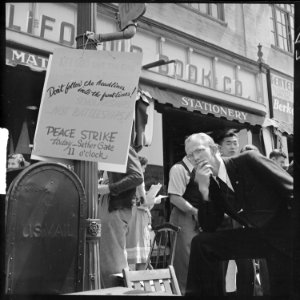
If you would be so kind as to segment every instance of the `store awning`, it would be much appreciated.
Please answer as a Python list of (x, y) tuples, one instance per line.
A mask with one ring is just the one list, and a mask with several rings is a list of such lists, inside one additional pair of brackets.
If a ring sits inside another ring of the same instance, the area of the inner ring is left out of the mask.
[(286, 123), (282, 121), (281, 123), (279, 120), (279, 123), (278, 130), (282, 132), (282, 133), (286, 133), (290, 135), (293, 135), (293, 125), (291, 124)]
[(243, 123), (248, 123), (252, 125), (258, 125), (262, 126), (264, 122), (265, 117), (263, 116), (257, 115), (238, 108), (231, 107), (215, 102), (203, 98), (192, 97), (168, 90), (140, 83), (139, 86), (141, 90), (147, 92), (157, 101), (162, 104), (171, 105), (176, 108), (183, 108), (187, 110), (192, 112), (197, 111), (203, 114), (207, 115), (211, 114), (219, 118), (225, 118), (229, 120), (234, 120)]
[(48, 61), (48, 57), (35, 54), (26, 51), (13, 48), (9, 47), (6, 47), (6, 65), (8, 65), (14, 67), (18, 65), (21, 65), (29, 67), (32, 71), (36, 71), (40, 72), (48, 70), (47, 69)]
[(266, 118), (263, 124), (263, 127), (271, 127), (271, 126), (275, 128), (279, 131), (283, 133), (288, 133), (286, 134), (292, 135), (293, 133), (293, 128), (292, 124), (288, 124), (288, 123), (282, 121), (278, 121), (274, 119)]

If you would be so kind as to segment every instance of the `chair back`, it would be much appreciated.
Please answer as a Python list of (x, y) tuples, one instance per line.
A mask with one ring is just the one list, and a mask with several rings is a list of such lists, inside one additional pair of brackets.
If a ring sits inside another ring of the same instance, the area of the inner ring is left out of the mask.
[(168, 268), (160, 269), (145, 270), (131, 271), (127, 269), (122, 269), (124, 280), (125, 286), (128, 287), (133, 288), (137, 290), (143, 290), (149, 292), (157, 292), (170, 294), (177, 295), (181, 295), (181, 294), (175, 273), (173, 266), (169, 266)]
[(180, 227), (168, 222), (161, 225), (155, 227), (153, 230), (155, 234), (147, 260), (145, 269), (153, 269), (166, 268), (170, 265), (174, 265), (173, 264), (178, 232), (182, 229)]

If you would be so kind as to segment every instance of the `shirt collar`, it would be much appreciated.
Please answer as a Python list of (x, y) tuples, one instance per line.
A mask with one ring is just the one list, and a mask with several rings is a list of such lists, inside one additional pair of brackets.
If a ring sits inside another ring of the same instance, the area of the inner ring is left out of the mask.
[(194, 168), (194, 167), (191, 163), (186, 156), (183, 158), (183, 161), (186, 165), (190, 172), (192, 172)]
[(221, 159), (220, 162), (220, 166), (219, 168), (217, 177), (219, 177), (222, 181), (226, 183), (227, 181), (227, 173), (225, 165), (223, 159)]
[(220, 160), (220, 165), (219, 169), (218, 174), (217, 176), (225, 183), (227, 184), (230, 189), (234, 191), (234, 190), (229, 177), (224, 163), (223, 159)]

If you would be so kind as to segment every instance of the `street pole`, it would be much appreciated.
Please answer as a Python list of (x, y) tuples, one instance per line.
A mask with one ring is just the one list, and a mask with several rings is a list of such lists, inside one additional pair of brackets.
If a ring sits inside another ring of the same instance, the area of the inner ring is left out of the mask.
[[(85, 256), (84, 260), (85, 264), (84, 271), (84, 286), (83, 290), (91, 290), (100, 289), (100, 257), (99, 253), (100, 241), (100, 221), (98, 218), (98, 166), (97, 162), (80, 161), (76, 160), (74, 163), (74, 170), (80, 179), (86, 192), (88, 212), (87, 221)], [(77, 3), (77, 26), (76, 49), (85, 49), (84, 51), (96, 50), (96, 46), (95, 43), (89, 40), (87, 44), (86, 31), (91, 31), (95, 32), (96, 27), (97, 3)]]

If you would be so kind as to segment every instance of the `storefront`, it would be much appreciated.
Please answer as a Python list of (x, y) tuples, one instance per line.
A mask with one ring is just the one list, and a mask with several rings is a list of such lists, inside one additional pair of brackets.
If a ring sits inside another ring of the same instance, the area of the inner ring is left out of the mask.
[(27, 161), (30, 159), (32, 145), (42, 93), (49, 57), (55, 48), (60, 47), (75, 47), (75, 40), (76, 4), (40, 3), (6, 3), (6, 65), (3, 71), (3, 94), (2, 103), (5, 113), (4, 125), (9, 129), (9, 139), (7, 149), (7, 153), (22, 153)]
[[(191, 49), (162, 37), (156, 39), (151, 35), (143, 33), (136, 37), (147, 50), (152, 46), (155, 53), (155, 45), (162, 53), (157, 58), (174, 62), (157, 67), (147, 69), (147, 65), (142, 71), (139, 87), (141, 91), (148, 95), (149, 101), (154, 101), (154, 118), (152, 144), (148, 147), (144, 147), (141, 153), (149, 158), (150, 164), (146, 173), (146, 186), (150, 174), (162, 183), (166, 193), (169, 177), (169, 172), (172, 165), (181, 160), (185, 156), (184, 141), (187, 136), (196, 132), (205, 132), (214, 137), (221, 130), (225, 128), (237, 128), (241, 147), (246, 144), (255, 144), (262, 153), (266, 154), (266, 149), (270, 148), (270, 135), (263, 134), (263, 127), (269, 110), (268, 99), (266, 70), (261, 69), (258, 63), (234, 55), (214, 47), (205, 50)], [(165, 218), (168, 219), (169, 209), (169, 203), (166, 202)], [(156, 161), (156, 171), (153, 171), (152, 161)], [(159, 213), (154, 210), (153, 214)]]
[[(257, 62), (212, 44), (186, 36), (184, 32), (175, 34), (158, 26), (151, 26), (146, 22), (140, 22), (134, 38), (103, 43), (98, 45), (97, 50), (143, 52), (143, 68), (141, 74), (139, 87), (151, 104), (151, 121), (153, 125), (147, 134), (151, 136), (140, 154), (148, 156), (149, 164), (146, 173), (148, 184), (160, 182), (164, 185), (164, 193), (167, 188), (169, 171), (172, 165), (184, 156), (184, 140), (187, 135), (201, 131), (211, 134), (223, 128), (236, 128), (239, 132), (240, 144), (253, 143), (266, 155), (272, 147), (272, 131), (263, 131), (266, 118), (269, 118), (269, 107), (266, 71)], [(6, 8), (6, 34), (7, 38), (4, 100), (8, 115), (7, 120), (10, 136), (8, 152), (20, 152), (30, 156), (31, 149), (49, 55), (58, 47), (75, 48), (77, 31), (77, 5), (73, 3), (7, 3)], [(108, 33), (119, 31), (115, 15), (118, 6), (98, 4), (96, 25), (97, 32)], [(145, 66), (162, 59), (170, 63), (150, 68)]]
[(48, 57), (44, 53), (40, 54), (37, 52), (33, 53), (32, 49), (18, 48), (15, 46), (6, 46), (6, 66), (4, 72), (4, 87), (3, 91), (4, 107), (5, 111), (7, 111), (5, 123), (9, 129), (9, 137), (8, 153), (22, 153), (28, 161), (30, 156), (36, 124), (38, 112), (46, 71), (48, 61)]
[(293, 159), (293, 136), (294, 114), (294, 83), (293, 79), (283, 74), (278, 73), (280, 72), (271, 71), (270, 78), (271, 83), (272, 103), (272, 107), (271, 114), (272, 118), (275, 122), (275, 125), (273, 126), (274, 138), (274, 148), (278, 148), (287, 154), (288, 157), (286, 161), (287, 166)]
[[(158, 124), (154, 124), (154, 134), (161, 138), (161, 144), (157, 141), (157, 137), (153, 136), (156, 149), (162, 149), (155, 152), (157, 160), (161, 150), (162, 154), (162, 165), (154, 170), (152, 164), (148, 168), (148, 175), (146, 172), (146, 185), (148, 178), (149, 184), (156, 183), (149, 178), (149, 174), (163, 183), (166, 193), (169, 177), (169, 172), (172, 165), (181, 160), (185, 156), (184, 145), (184, 141), (187, 136), (193, 133), (200, 132), (205, 132), (213, 137), (221, 130), (228, 128), (234, 128), (238, 131), (240, 147), (246, 144), (251, 143), (257, 146), (262, 153), (265, 153), (265, 145), (262, 133), (262, 126), (264, 119), (263, 112), (256, 114), (243, 109), (228, 105), (199, 96), (189, 94), (168, 89), (163, 89), (146, 84), (140, 83), (140, 88), (150, 94), (155, 104), (154, 119), (159, 120)], [(152, 213), (155, 217), (161, 219), (162, 213), (167, 220), (170, 212), (170, 204), (167, 200), (163, 205), (155, 207)], [(151, 157), (151, 151), (144, 149), (140, 153)], [(154, 217), (154, 223), (160, 223)], [(161, 129), (161, 134), (158, 133)]]

